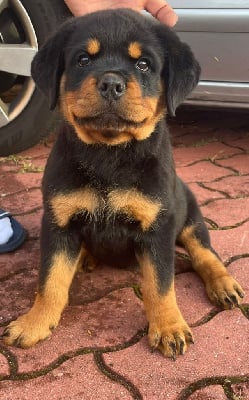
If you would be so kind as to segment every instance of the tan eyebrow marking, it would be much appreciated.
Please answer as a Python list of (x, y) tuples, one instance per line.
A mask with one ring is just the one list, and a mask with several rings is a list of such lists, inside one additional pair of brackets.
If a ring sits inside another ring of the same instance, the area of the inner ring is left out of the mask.
[(131, 57), (135, 59), (139, 59), (137, 58), (141, 57), (142, 53), (141, 45), (137, 42), (131, 42), (128, 47), (128, 52), (130, 56)]
[(100, 49), (100, 43), (98, 39), (94, 38), (93, 39), (89, 39), (87, 43), (87, 52), (91, 55), (97, 55), (95, 54), (99, 53)]

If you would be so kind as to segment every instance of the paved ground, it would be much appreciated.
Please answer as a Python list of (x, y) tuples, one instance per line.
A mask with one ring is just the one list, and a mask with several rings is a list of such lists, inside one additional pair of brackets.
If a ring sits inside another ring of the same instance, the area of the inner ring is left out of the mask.
[[(249, 394), (249, 246), (249, 115), (215, 112), (192, 112), (184, 115), (180, 113), (175, 121), (170, 123), (176, 164), (179, 175), (188, 183), (197, 196), (211, 233), (214, 245), (232, 274), (242, 285), (246, 293), (242, 307), (232, 311), (220, 311), (210, 304), (205, 294), (202, 282), (191, 270), (190, 262), (177, 248), (176, 267), (176, 283), (178, 302), (186, 319), (193, 329), (195, 341), (184, 356), (178, 357), (176, 361), (165, 359), (157, 352), (151, 353), (147, 343), (146, 332), (147, 325), (138, 288), (140, 272), (132, 270), (117, 270), (106, 267), (99, 268), (90, 273), (77, 274), (70, 292), (70, 303), (63, 315), (61, 323), (50, 340), (39, 344), (30, 350), (7, 348), (0, 341), (0, 400), (27, 400), (31, 399), (82, 400), (98, 399), (109, 400), (130, 399), (161, 400), (249, 400)], [(29, 237), (23, 247), (12, 254), (0, 256), (0, 331), (10, 321), (29, 308), (34, 297), (39, 259), (39, 233), (42, 210), (40, 188), (42, 172), (53, 141), (51, 138), (46, 144), (39, 145), (21, 154), (0, 160), (0, 182), (1, 206), (13, 213), (28, 231)]]

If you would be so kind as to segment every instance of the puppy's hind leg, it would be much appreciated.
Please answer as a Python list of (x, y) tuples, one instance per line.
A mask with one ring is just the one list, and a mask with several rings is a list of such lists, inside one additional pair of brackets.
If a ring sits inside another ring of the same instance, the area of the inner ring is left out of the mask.
[(211, 302), (228, 309), (238, 306), (244, 294), (242, 289), (235, 279), (232, 278), (217, 254), (211, 246), (209, 233), (200, 210), (192, 193), (188, 192), (188, 216), (186, 224), (177, 239), (182, 243), (189, 254), (192, 262), (193, 267), (205, 283), (207, 293)]

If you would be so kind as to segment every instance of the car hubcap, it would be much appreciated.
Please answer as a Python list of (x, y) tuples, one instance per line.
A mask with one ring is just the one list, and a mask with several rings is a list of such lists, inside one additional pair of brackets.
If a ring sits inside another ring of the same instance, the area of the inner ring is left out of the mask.
[(35, 89), (35, 85), (31, 78), (30, 66), (33, 58), (37, 51), (38, 47), (37, 38), (31, 21), (26, 11), (19, 0), (0, 0), (0, 128), (6, 125), (15, 119), (24, 109), (28, 103)]

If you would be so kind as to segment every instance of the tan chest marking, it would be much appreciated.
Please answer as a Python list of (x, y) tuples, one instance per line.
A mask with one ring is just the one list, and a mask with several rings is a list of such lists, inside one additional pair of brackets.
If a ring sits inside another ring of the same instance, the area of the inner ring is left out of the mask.
[(145, 231), (155, 222), (161, 209), (161, 204), (159, 201), (153, 200), (144, 195), (135, 189), (125, 190), (118, 189), (110, 192), (105, 201), (96, 190), (88, 187), (66, 194), (57, 194), (50, 202), (53, 212), (56, 224), (61, 227), (65, 227), (73, 216), (83, 212), (86, 212), (93, 216), (97, 212), (106, 209), (109, 215), (114, 215), (120, 213), (125, 214), (129, 217), (134, 219), (139, 222), (140, 222), (142, 230)]
[(140, 222), (143, 231), (146, 231), (155, 221), (158, 215), (161, 208), (161, 202), (151, 199), (139, 192), (135, 189), (126, 190), (118, 189), (113, 191), (108, 194), (108, 205), (110, 209), (114, 214), (120, 212), (126, 214), (131, 217)]
[(50, 204), (51, 204), (56, 223), (61, 227), (63, 227), (67, 225), (71, 218), (75, 215), (85, 211), (92, 215), (93, 215), (97, 208), (101, 208), (102, 201), (96, 190), (88, 187), (66, 194), (59, 194), (52, 198)]

